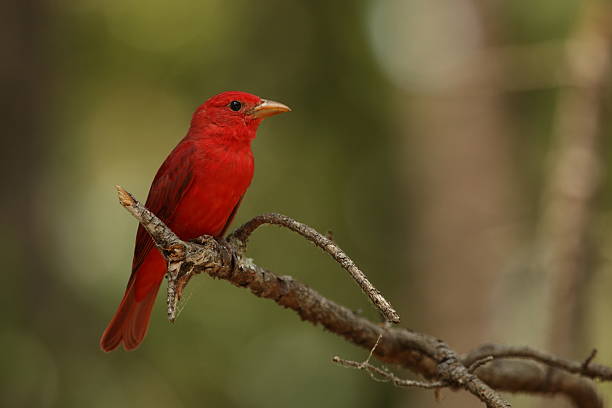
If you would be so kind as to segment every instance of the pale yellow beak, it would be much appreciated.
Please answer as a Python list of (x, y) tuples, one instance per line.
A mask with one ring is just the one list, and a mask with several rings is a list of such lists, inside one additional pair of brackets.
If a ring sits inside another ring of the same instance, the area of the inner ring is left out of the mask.
[(268, 117), (282, 113), (292, 111), (289, 107), (281, 103), (269, 100), (262, 99), (261, 103), (248, 111), (247, 110), (247, 115), (251, 116), (251, 117), (260, 119)]

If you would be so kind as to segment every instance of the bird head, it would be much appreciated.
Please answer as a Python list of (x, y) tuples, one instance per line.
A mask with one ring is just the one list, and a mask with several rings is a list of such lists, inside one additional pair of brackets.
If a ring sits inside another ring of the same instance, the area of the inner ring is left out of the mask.
[(282, 103), (264, 99), (249, 93), (234, 91), (228, 91), (216, 95), (212, 97), (199, 107), (194, 114), (192, 121), (192, 129), (202, 129), (211, 125), (222, 128), (238, 130), (242, 129), (250, 133), (255, 131), (263, 119), (271, 116), (292, 110)]

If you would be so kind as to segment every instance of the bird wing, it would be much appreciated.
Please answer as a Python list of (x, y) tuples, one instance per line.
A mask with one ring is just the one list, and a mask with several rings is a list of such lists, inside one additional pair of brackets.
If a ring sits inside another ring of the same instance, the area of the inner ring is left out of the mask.
[[(145, 206), (167, 225), (170, 221), (182, 198), (191, 186), (193, 179), (192, 163), (191, 156), (195, 147), (189, 142), (182, 142), (171, 152), (158, 171), (152, 183)], [(128, 288), (136, 272), (149, 252), (154, 247), (154, 243), (147, 231), (140, 224), (137, 233), (132, 269), (132, 274), (128, 283)]]
[(220, 237), (223, 237), (233, 220), (241, 204), (244, 195), (242, 195), (233, 209), (225, 224), (223, 228), (219, 234)]

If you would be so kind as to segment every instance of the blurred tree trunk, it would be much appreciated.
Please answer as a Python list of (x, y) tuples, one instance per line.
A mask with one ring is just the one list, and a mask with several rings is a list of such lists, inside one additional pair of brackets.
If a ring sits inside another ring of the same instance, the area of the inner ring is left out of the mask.
[(43, 305), (53, 282), (48, 273), (50, 266), (45, 260), (45, 237), (39, 234), (45, 223), (39, 216), (42, 205), (38, 195), (41, 179), (46, 174), (43, 170), (49, 135), (43, 124), (45, 95), (48, 85), (47, 65), (44, 56), (42, 39), (46, 34), (46, 15), (42, 1), (7, 1), (0, 6), (0, 40), (2, 44), (2, 56), (1, 73), (3, 94), (2, 103), (2, 131), (5, 137), (1, 155), (0, 168), (7, 199), (0, 201), (0, 219), (4, 232), (4, 247), (10, 249), (7, 253), (10, 258), (6, 264), (19, 267), (2, 274), (11, 281), (11, 287), (15, 285), (28, 294), (28, 298), (20, 298), (15, 291), (9, 292), (9, 299), (3, 299), (11, 304), (9, 309), (23, 311), (22, 317), (30, 324), (38, 316), (49, 312)]
[[(592, 241), (593, 206), (600, 185), (603, 165), (600, 153), (602, 138), (603, 103), (610, 76), (610, 37), (611, 9), (594, 2), (586, 2), (574, 33), (567, 41), (564, 68), (567, 83), (560, 91), (556, 114), (552, 146), (549, 156), (549, 169), (544, 187), (543, 205), (532, 251), (532, 264), (530, 270), (532, 286), (529, 290), (532, 308), (544, 311), (542, 320), (531, 344), (545, 348), (567, 358), (585, 358), (592, 348), (593, 340), (585, 325), (589, 298), (588, 283), (594, 273), (596, 249)], [(569, 407), (569, 402), (557, 398), (543, 401), (540, 406)], [(528, 319), (528, 311), (524, 311), (518, 318)]]
[[(482, 63), (481, 57), (496, 40), (492, 28), (495, 16), (490, 15), (483, 2), (468, 2), (464, 4), (477, 19), (461, 22), (477, 33), (477, 45), (462, 67), (464, 76), (456, 78), (449, 87), (440, 91), (415, 97), (410, 112), (412, 124), (405, 129), (408, 155), (418, 158), (419, 174), (423, 175), (422, 183), (414, 194), (421, 203), (419, 226), (410, 226), (416, 245), (417, 262), (413, 269), (419, 276), (415, 281), (421, 297), (413, 305), (423, 320), (419, 328), (440, 337), (460, 351), (465, 351), (477, 344), (494, 339), (491, 329), (491, 319), (494, 315), (494, 294), (510, 254), (515, 250), (517, 227), (517, 182), (512, 160), (514, 149), (502, 93), (493, 87), (489, 79), (498, 77), (501, 64)], [(475, 403), (462, 395), (444, 393), (441, 403), (436, 402), (430, 393), (425, 393), (415, 406), (473, 407)], [(444, 37), (453, 34), (444, 32), (449, 22), (441, 19), (436, 25)]]
[(601, 183), (602, 160), (600, 156), (600, 147), (602, 135), (603, 101), (610, 76), (610, 25), (612, 21), (610, 10), (604, 10), (600, 7), (590, 7), (585, 10), (585, 15), (574, 35), (568, 42), (566, 61), (568, 78), (570, 85), (561, 91), (557, 112), (554, 147), (551, 153), (551, 166), (537, 243), (537, 265), (546, 278), (544, 282), (549, 313), (548, 320), (548, 345), (552, 351), (568, 357), (588, 356), (588, 334), (582, 324), (586, 320), (584, 314), (588, 299), (585, 289), (587, 281), (592, 274), (594, 263), (594, 249), (591, 242), (591, 227), (594, 199)]
[[(587, 284), (594, 272), (596, 250), (591, 239), (594, 201), (601, 182), (602, 159), (599, 155), (602, 135), (603, 102), (610, 75), (610, 29), (611, 15), (609, 7), (595, 6), (596, 2), (587, 2), (575, 33), (569, 40), (566, 48), (565, 67), (568, 85), (561, 90), (556, 115), (553, 144), (550, 154), (550, 168), (545, 187), (542, 211), (534, 247), (532, 274), (539, 274), (538, 283), (532, 290), (540, 294), (538, 307), (545, 311), (539, 343), (551, 351), (568, 358), (583, 358), (590, 352), (593, 342), (585, 326), (588, 301)], [(544, 401), (543, 406), (570, 406), (564, 401)]]
[[(417, 195), (424, 205), (416, 235), (418, 261), (414, 270), (420, 272), (420, 312), (425, 330), (441, 337), (460, 350), (485, 341), (522, 342), (545, 348), (570, 358), (584, 357), (588, 354), (585, 329), (582, 324), (588, 296), (584, 290), (594, 263), (594, 250), (589, 243), (593, 204), (600, 181), (601, 160), (599, 154), (603, 98), (610, 73), (610, 12), (602, 7), (590, 7), (568, 46), (565, 81), (570, 84), (561, 90), (556, 116), (550, 172), (546, 181), (542, 212), (535, 239), (529, 251), (533, 257), (532, 267), (512, 270), (519, 236), (517, 186), (511, 159), (514, 147), (508, 133), (510, 129), (502, 95), (504, 84), (501, 60), (498, 65), (487, 59), (474, 58), (471, 65), (461, 68), (471, 73), (443, 91), (415, 98), (412, 108), (412, 125), (406, 130), (409, 153), (417, 157), (424, 177)], [(494, 20), (482, 1), (471, 3), (477, 11), (480, 55), (487, 54), (486, 47), (495, 43)], [(443, 397), (443, 406), (470, 406), (460, 395)], [(565, 400), (544, 400), (544, 406), (565, 406)], [(429, 394), (419, 406), (437, 405)], [(437, 26), (443, 29), (448, 22), (441, 21)], [(494, 315), (500, 323), (493, 326)]]

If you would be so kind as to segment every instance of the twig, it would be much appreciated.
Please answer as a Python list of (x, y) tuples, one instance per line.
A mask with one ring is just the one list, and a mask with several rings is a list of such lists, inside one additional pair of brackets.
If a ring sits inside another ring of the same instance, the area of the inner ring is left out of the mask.
[(587, 372), (588, 368), (589, 365), (596, 356), (597, 352), (597, 349), (593, 349), (590, 354), (585, 360), (582, 365), (581, 373), (583, 373)]
[(378, 346), (383, 336), (383, 333), (380, 333), (375, 343), (371, 349), (370, 350), (367, 359), (362, 363), (364, 364), (368, 364), (371, 359), (374, 352)]
[(289, 217), (279, 214), (271, 213), (258, 216), (249, 221), (240, 227), (228, 237), (228, 242), (237, 242), (240, 248), (244, 248), (251, 234), (259, 227), (265, 224), (270, 224), (284, 227), (301, 235), (329, 254), (347, 271), (382, 314), (386, 320), (395, 323), (400, 323), (400, 318), (398, 314), (391, 305), (378, 290), (369, 281), (365, 275), (356, 265), (348, 255), (343, 251), (329, 238), (312, 228)]
[(490, 356), (485, 357), (481, 359), (477, 360), (468, 367), (468, 372), (473, 373), (480, 367), (485, 365), (494, 360), (494, 357), (489, 355)]
[(402, 379), (398, 377), (393, 373), (386, 369), (377, 367), (369, 363), (375, 350), (378, 346), (384, 334), (380, 333), (374, 345), (370, 350), (368, 356), (365, 361), (361, 362), (343, 359), (337, 356), (332, 357), (333, 362), (345, 367), (358, 369), (359, 370), (365, 370), (373, 380), (380, 382), (391, 382), (394, 386), (403, 387), (413, 387), (429, 389), (436, 389), (450, 386), (448, 384), (440, 381), (432, 382), (427, 382)]
[(429, 389), (433, 389), (447, 387), (450, 385), (441, 381), (429, 382), (417, 381), (398, 378), (393, 372), (374, 366), (366, 361), (360, 363), (355, 361), (347, 360), (341, 358), (335, 355), (332, 359), (333, 362), (346, 367), (361, 370), (365, 370), (373, 380), (381, 382), (390, 382), (399, 387), (413, 387)]

